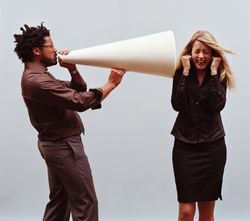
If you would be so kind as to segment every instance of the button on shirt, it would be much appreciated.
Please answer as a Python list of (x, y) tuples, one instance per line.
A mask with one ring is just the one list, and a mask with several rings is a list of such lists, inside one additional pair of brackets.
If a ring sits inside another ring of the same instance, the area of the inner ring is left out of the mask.
[(25, 64), (25, 68), (22, 76), (21, 85), (23, 98), (27, 107), (30, 120), (35, 129), (38, 131), (39, 140), (44, 141), (54, 141), (81, 134), (84, 130), (83, 124), (80, 117), (76, 111), (82, 112), (90, 108), (95, 109), (101, 107), (100, 103), (102, 95), (102, 90), (99, 88), (95, 89), (91, 89), (87, 92), (87, 84), (78, 84), (73, 81), (61, 81), (56, 79), (49, 73), (47, 71), (45, 67), (30, 62)]
[(221, 118), (220, 111), (224, 108), (226, 100), (226, 80), (220, 81), (219, 74), (212, 76), (210, 71), (207, 72), (201, 85), (200, 86), (195, 71), (192, 69), (187, 77), (182, 74), (182, 69), (176, 71), (176, 73), (173, 79), (173, 84), (171, 102), (173, 107), (178, 113), (178, 115), (171, 133), (175, 136), (175, 138), (188, 143), (199, 143), (212, 142), (226, 135), (225, 134)]

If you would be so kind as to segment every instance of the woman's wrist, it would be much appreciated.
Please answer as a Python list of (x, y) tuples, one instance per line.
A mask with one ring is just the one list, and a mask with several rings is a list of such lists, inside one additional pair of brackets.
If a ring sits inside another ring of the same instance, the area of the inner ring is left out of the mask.
[(189, 74), (190, 69), (183, 69), (183, 74), (184, 76), (188, 76)]
[(211, 75), (217, 75), (217, 70), (212, 70), (211, 68)]

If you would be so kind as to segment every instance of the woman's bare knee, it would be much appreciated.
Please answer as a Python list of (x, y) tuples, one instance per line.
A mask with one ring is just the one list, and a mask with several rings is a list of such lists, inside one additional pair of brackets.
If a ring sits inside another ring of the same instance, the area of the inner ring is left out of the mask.
[(179, 206), (179, 216), (178, 221), (192, 221), (194, 217), (195, 213), (195, 203), (191, 202), (193, 203), (180, 203)]

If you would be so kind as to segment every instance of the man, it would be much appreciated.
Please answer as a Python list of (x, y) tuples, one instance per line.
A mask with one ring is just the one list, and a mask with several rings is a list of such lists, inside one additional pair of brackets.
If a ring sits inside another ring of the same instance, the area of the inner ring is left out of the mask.
[[(38, 132), (38, 146), (42, 156), (47, 164), (50, 193), (49, 198), (50, 199), (46, 207), (43, 221), (68, 221), (71, 212), (74, 221), (98, 221), (98, 206), (89, 163), (84, 151), (80, 135), (85, 131), (81, 120), (76, 111), (84, 111), (90, 108), (96, 109), (101, 107), (101, 102), (121, 81), (125, 72), (124, 70), (112, 69), (108, 81), (102, 87), (88, 90), (86, 84), (76, 68), (76, 65), (65, 63), (59, 60), (61, 66), (68, 69), (71, 76), (71, 82), (57, 80), (47, 71), (47, 67), (57, 64), (57, 51), (54, 45), (48, 29), (42, 23), (40, 26), (32, 27), (25, 25), (21, 28), (22, 34), (15, 34), (15, 51), (24, 64), (24, 70), (21, 83), (23, 98), (27, 107), (31, 123)], [(67, 54), (69, 51), (61, 51), (60, 54)]]

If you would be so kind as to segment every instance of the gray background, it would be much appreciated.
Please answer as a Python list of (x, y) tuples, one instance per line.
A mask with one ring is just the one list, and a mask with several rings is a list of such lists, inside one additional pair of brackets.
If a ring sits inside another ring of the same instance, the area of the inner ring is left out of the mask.
[[(1, 138), (0, 157), (0, 220), (12, 220), (37, 221), (41, 219), (48, 196), (47, 176), (46, 167), (37, 149), (37, 134), (30, 124), (20, 92), (20, 79), (23, 66), (14, 53), (13, 33), (20, 33), (19, 29), (23, 24), (38, 25), (43, 21), (50, 30), (56, 49), (78, 49), (155, 33), (172, 29), (175, 33), (178, 55), (193, 33), (200, 29), (207, 30), (214, 34), (220, 43), (236, 52), (236, 56), (227, 56), (235, 74), (237, 87), (229, 93), (226, 108), (222, 111), (222, 115), (227, 136), (228, 156), (223, 185), (223, 201), (218, 201), (216, 212), (217, 220), (249, 220), (250, 181), (249, 170), (249, 124), (250, 114), (249, 95), (250, 3), (244, 0), (215, 0), (205, 1), (191, 0), (187, 1), (175, 0), (124, 0), (54, 1), (48, 0), (38, 1), (30, 0), (26, 1), (0, 0), (0, 51), (1, 61), (0, 83), (1, 121), (0, 134)], [(84, 139), (85, 148), (90, 160), (100, 207), (100, 220), (106, 221), (177, 220), (177, 206), (175, 186), (171, 159), (173, 140), (170, 131), (177, 115), (171, 108), (170, 101), (172, 79), (128, 71), (122, 84), (104, 101), (102, 110), (96, 111), (87, 111), (81, 114), (87, 130)], [(77, 66), (90, 87), (102, 86), (108, 77), (109, 69)], [(65, 69), (56, 66), (49, 69), (57, 78), (69, 79), (69, 75)]]

